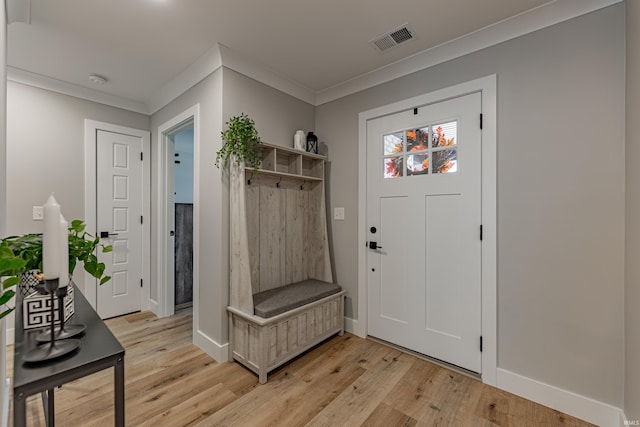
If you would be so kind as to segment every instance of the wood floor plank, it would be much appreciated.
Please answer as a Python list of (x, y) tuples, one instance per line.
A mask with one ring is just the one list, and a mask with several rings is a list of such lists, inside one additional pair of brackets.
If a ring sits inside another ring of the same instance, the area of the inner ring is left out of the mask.
[(408, 415), (397, 410), (385, 403), (381, 403), (367, 419), (363, 424), (369, 427), (412, 427), (417, 425), (417, 420), (416, 420)]
[(413, 357), (391, 348), (386, 348), (383, 356), (362, 375), (351, 384), (344, 392), (339, 395), (307, 425), (314, 426), (360, 425), (369, 417), (388, 392), (388, 387), (393, 387), (403, 377), (413, 364)]
[[(558, 426), (585, 427), (590, 424), (482, 383), (474, 379), (371, 340), (364, 340), (348, 333), (324, 342), (270, 374), (267, 384), (260, 385), (255, 374), (236, 363), (217, 363), (192, 343), (192, 317), (189, 309), (170, 317), (159, 319), (149, 312), (137, 313), (105, 321), (126, 349), (125, 368), (126, 426), (239, 426), (246, 427), (285, 426), (355, 426), (453, 426), (457, 427)], [(113, 426), (113, 370), (109, 369), (65, 385), (56, 391), (56, 423), (62, 426)], [(45, 426), (40, 396), (28, 397), (27, 422), (29, 427)], [(12, 373), (13, 346), (7, 346), (8, 374)]]

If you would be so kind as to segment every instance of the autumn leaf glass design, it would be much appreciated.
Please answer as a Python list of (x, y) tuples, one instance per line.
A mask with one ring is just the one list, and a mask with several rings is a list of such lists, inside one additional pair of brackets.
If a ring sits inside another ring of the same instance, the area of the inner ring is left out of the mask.
[(384, 178), (394, 178), (402, 176), (403, 162), (403, 157), (393, 157), (389, 158), (384, 158)]
[(403, 153), (403, 132), (397, 132), (397, 133), (386, 135), (384, 135), (384, 155), (399, 154)]
[(433, 173), (439, 174), (444, 173), (452, 173), (457, 171), (457, 148), (452, 148), (454, 149), (449, 149), (438, 151), (433, 152)]
[(456, 144), (457, 136), (457, 122), (453, 121), (455, 122), (450, 122), (432, 126), (432, 148), (451, 146)]
[(384, 178), (394, 178), (419, 175), (452, 173), (457, 172), (458, 163), (457, 150), (457, 121), (451, 121), (388, 134), (383, 136)]

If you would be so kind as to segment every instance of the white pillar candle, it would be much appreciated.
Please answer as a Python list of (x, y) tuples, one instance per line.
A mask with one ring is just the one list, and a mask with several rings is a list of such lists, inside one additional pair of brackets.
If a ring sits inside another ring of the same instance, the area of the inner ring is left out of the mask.
[(57, 202), (52, 194), (43, 207), (44, 213), (43, 253), (43, 272), (46, 280), (59, 279), (60, 270), (60, 250), (61, 246), (60, 239), (60, 206)]
[(69, 282), (69, 250), (68, 227), (68, 223), (61, 213), (59, 224), (59, 230), (61, 238), (60, 261), (60, 272), (59, 270), (60, 278), (59, 287), (64, 287), (68, 286)]

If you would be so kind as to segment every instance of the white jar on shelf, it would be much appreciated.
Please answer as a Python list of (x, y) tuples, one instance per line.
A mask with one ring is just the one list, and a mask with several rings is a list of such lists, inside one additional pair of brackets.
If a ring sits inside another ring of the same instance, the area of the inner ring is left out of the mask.
[(298, 150), (305, 151), (306, 151), (306, 134), (304, 130), (297, 130), (294, 136), (294, 148)]

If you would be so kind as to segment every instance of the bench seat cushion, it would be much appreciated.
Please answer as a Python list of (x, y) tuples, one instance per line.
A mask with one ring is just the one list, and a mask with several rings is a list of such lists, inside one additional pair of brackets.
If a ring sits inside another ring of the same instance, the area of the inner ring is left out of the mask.
[(307, 280), (264, 291), (257, 293), (253, 295), (255, 315), (265, 318), (269, 318), (297, 308), (339, 292), (342, 290), (339, 285), (312, 279)]

